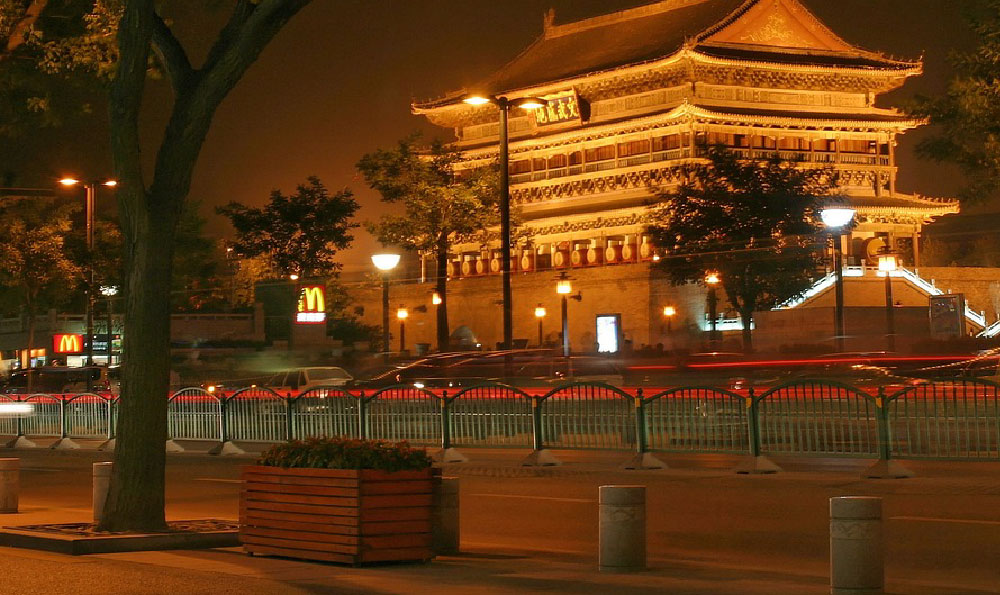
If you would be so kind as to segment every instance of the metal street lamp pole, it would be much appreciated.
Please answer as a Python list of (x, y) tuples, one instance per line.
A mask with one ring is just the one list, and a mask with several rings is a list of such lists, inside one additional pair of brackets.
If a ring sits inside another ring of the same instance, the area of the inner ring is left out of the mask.
[(891, 352), (896, 350), (895, 334), (894, 313), (892, 290), (891, 273), (887, 269), (885, 279), (886, 313), (887, 341), (887, 350)]
[(510, 103), (506, 97), (499, 97), (496, 102), (500, 112), (499, 146), (500, 168), (501, 259), (503, 312), (503, 350), (512, 350), (512, 297), (510, 273), (511, 255), (510, 204), (509, 177), (509, 149), (508, 118)]
[[(86, 318), (87, 336), (87, 366), (93, 366), (94, 345), (94, 308), (95, 304), (94, 293), (95, 276), (94, 271), (94, 217), (96, 190), (96, 183), (92, 182), (85, 185), (86, 197), (86, 232), (88, 263), (87, 308)], [(88, 380), (88, 391), (90, 384)]]
[(717, 339), (717, 296), (715, 286), (710, 286), (708, 292), (707, 301), (709, 309), (710, 327), (709, 341), (711, 346), (715, 346)]
[(384, 363), (388, 363), (390, 359), (389, 312), (389, 275), (392, 269), (396, 267), (400, 259), (400, 255), (393, 253), (381, 253), (372, 255), (371, 259), (375, 267), (381, 272), (382, 278), (382, 337), (383, 359)]
[(844, 291), (843, 260), (842, 243), (842, 234), (838, 231), (834, 236), (835, 299), (835, 343), (837, 352), (843, 352), (845, 347), (845, 332)]

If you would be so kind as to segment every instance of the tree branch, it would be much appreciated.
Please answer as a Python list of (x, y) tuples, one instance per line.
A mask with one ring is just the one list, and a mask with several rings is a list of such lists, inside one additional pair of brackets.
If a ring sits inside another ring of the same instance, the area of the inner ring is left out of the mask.
[(180, 94), (189, 81), (191, 76), (194, 72), (189, 59), (184, 49), (165, 22), (158, 14), (153, 14), (152, 40), (153, 48), (164, 67), (176, 96)]

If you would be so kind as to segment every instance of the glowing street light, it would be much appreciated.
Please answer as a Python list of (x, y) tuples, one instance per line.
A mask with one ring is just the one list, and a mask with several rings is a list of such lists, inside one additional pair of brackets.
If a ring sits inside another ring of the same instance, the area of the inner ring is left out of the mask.
[(545, 106), (545, 100), (533, 97), (511, 99), (504, 96), (491, 97), (486, 95), (472, 94), (463, 99), (464, 103), (474, 106), (490, 104), (496, 105), (500, 112), (499, 137), (499, 164), (501, 176), (500, 184), (501, 238), (502, 291), (503, 295), (503, 349), (509, 351), (512, 347), (513, 324), (512, 311), (512, 298), (510, 274), (511, 248), (512, 243), (510, 221), (509, 139), (508, 124), (509, 111), (512, 106), (527, 110), (537, 109)]
[(568, 274), (563, 270), (557, 278), (556, 293), (561, 296), (562, 345), (563, 347), (563, 356), (567, 358), (570, 356), (570, 345), (568, 323), (568, 299), (571, 298), (581, 302), (582, 295), (569, 296), (572, 291), (571, 279)]
[(837, 351), (841, 353), (844, 349), (845, 326), (844, 309), (843, 253), (842, 248), (843, 229), (852, 222), (855, 215), (855, 209), (843, 207), (829, 207), (821, 210), (821, 218), (824, 224), (830, 231), (833, 237), (834, 253), (835, 288), (835, 338)]
[(408, 310), (402, 305), (397, 309), (396, 316), (399, 321), (400, 329), (400, 345), (399, 349), (400, 353), (405, 352), (405, 322), (409, 315)]
[[(96, 180), (86, 183), (76, 178), (70, 176), (66, 176), (59, 180), (60, 184), (66, 187), (72, 187), (80, 185), (85, 187), (86, 226), (86, 237), (88, 258), (87, 311), (86, 315), (87, 337), (87, 366), (93, 365), (93, 319), (95, 284), (93, 263), (94, 259), (94, 241), (96, 189), (98, 185), (109, 187), (117, 187), (117, 181), (112, 179), (104, 179)], [(88, 375), (88, 391), (91, 387), (91, 382)]]
[(707, 304), (709, 309), (710, 327), (709, 343), (714, 346), (718, 339), (717, 324), (717, 305), (718, 299), (716, 291), (716, 287), (720, 282), (719, 272), (713, 271), (706, 272), (705, 282), (708, 287), (707, 300)]
[(438, 305), (442, 304), (443, 301), (441, 295), (436, 291), (434, 292), (433, 292), (431, 300), (433, 305)]
[(384, 352), (383, 359), (386, 364), (389, 360), (389, 274), (398, 264), (400, 260), (400, 255), (396, 253), (379, 253), (371, 256), (373, 264), (382, 274), (382, 343)]
[(534, 314), (537, 320), (538, 326), (538, 341), (539, 347), (542, 347), (544, 343), (543, 330), (543, 320), (547, 313), (546, 308), (540, 303), (534, 308)]
[(670, 333), (672, 332), (672, 319), (676, 316), (677, 312), (676, 307), (668, 305), (663, 308), (663, 315), (666, 320), (666, 324), (667, 332)]

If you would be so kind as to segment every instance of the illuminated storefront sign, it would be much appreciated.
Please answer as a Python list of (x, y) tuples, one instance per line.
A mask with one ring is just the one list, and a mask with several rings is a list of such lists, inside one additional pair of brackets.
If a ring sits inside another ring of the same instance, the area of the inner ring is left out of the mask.
[(82, 352), (84, 344), (83, 335), (79, 334), (53, 334), (53, 349), (54, 353), (63, 354), (77, 354)]
[(302, 286), (299, 290), (299, 296), (296, 315), (296, 322), (300, 324), (316, 324), (325, 323), (326, 319), (325, 306), (325, 286)]
[(575, 91), (570, 91), (546, 98), (544, 107), (532, 110), (538, 126), (546, 126), (574, 121), (580, 121), (581, 118), (578, 99)]

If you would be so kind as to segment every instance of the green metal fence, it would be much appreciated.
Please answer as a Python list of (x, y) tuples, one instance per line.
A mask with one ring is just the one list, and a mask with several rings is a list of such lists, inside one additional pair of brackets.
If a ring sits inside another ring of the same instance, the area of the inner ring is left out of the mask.
[(573, 383), (555, 388), (539, 399), (541, 434), (545, 446), (552, 448), (632, 450), (636, 447), (636, 430), (634, 410), (634, 397), (620, 389), (606, 384), (590, 383)]
[(1000, 385), (990, 381), (973, 379), (960, 379), (955, 381), (929, 383), (908, 387), (888, 397), (888, 409), (890, 448), (896, 458), (1000, 459)]
[(450, 398), (444, 393), (448, 431), (448, 445), (456, 447), (514, 447), (531, 448), (533, 444), (533, 433), (532, 398), (520, 389), (500, 384), (490, 384), (465, 388)]
[(875, 456), (879, 453), (878, 405), (876, 398), (852, 386), (837, 382), (822, 380), (799, 380), (774, 387), (754, 399), (758, 424), (761, 453), (839, 456)]
[(299, 439), (308, 437), (331, 436), (360, 437), (360, 410), (358, 399), (341, 388), (330, 388), (315, 388), (307, 390), (290, 401), (292, 423), (291, 428), (292, 437)]
[(400, 385), (381, 389), (370, 396), (361, 398), (364, 410), (363, 437), (395, 441), (405, 440), (415, 445), (430, 446), (441, 444), (442, 436), (443, 399), (431, 391), (421, 388)]
[(684, 387), (667, 390), (643, 400), (641, 409), (648, 449), (652, 451), (713, 452), (744, 454), (749, 452), (750, 447), (748, 417), (750, 399), (726, 390), (707, 387)]
[(186, 388), (174, 393), (168, 400), (168, 436), (172, 439), (207, 440), (223, 441), (223, 408), (221, 399), (201, 388)]
[[(274, 442), (313, 436), (343, 436), (408, 441), (416, 445), (448, 448), (603, 449), (628, 451), (839, 456), (920, 459), (1000, 459), (1000, 384), (965, 378), (918, 383), (887, 395), (883, 388), (872, 394), (857, 387), (830, 380), (795, 380), (756, 394), (752, 389), (745, 394), (712, 387), (675, 387), (649, 396), (601, 383), (571, 383), (534, 395), (515, 387), (490, 383), (465, 388), (453, 394), (409, 386), (393, 386), (368, 394), (337, 387), (318, 387), (287, 398), (266, 388), (250, 387), (224, 397), (194, 387), (176, 392), (167, 400), (169, 438), (180, 440)], [(31, 413), (0, 418), (0, 435), (92, 439), (112, 439), (117, 408), (114, 400), (98, 395), (59, 396), (38, 394), (23, 396), (0, 396), (0, 402), (29, 404)]]

